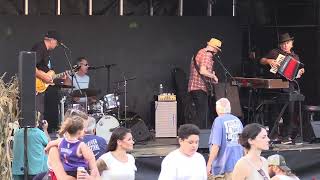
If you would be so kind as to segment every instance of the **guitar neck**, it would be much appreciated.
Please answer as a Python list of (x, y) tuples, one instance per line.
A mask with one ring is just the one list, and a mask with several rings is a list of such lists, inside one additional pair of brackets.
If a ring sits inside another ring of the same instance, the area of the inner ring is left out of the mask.
[(68, 73), (68, 75), (70, 71), (67, 71), (57, 74), (54, 75), (53, 79), (58, 79), (64, 76), (65, 73)]

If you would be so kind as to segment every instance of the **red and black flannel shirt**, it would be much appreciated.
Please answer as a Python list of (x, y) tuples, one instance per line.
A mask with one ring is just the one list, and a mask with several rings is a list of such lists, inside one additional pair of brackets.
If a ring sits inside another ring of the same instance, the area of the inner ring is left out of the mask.
[[(206, 86), (198, 72), (195, 69), (193, 60), (192, 59), (190, 66), (190, 71), (188, 87), (188, 92), (195, 90), (202, 90), (206, 92), (207, 92), (207, 90)], [(209, 52), (207, 52), (205, 48), (199, 50), (195, 58), (197, 65), (198, 63), (199, 69), (201, 66), (205, 66), (209, 72), (212, 72), (213, 70), (213, 66), (214, 62), (212, 58), (212, 54)]]

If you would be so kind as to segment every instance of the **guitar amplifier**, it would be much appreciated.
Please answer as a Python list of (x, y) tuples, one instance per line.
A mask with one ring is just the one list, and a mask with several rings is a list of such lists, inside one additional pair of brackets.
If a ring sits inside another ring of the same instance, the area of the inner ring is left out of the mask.
[(176, 137), (177, 135), (177, 101), (167, 102), (156, 101), (155, 104), (155, 130), (156, 132), (155, 136), (158, 137)]

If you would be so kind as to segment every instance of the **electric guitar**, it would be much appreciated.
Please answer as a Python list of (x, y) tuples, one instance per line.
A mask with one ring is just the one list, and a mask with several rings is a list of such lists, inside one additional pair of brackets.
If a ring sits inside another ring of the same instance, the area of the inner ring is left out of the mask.
[[(54, 85), (54, 83), (47, 83), (42, 80), (43, 79), (37, 78), (36, 79), (36, 94), (45, 92), (49, 85)], [(71, 74), (71, 70), (66, 71), (58, 74), (54, 74), (56, 73), (52, 70), (51, 70), (46, 73), (46, 74), (52, 77), (53, 80), (63, 77), (66, 74), (64, 73)], [(80, 68), (82, 66), (78, 65), (74, 65), (72, 68), (73, 73), (74, 72), (77, 72)]]

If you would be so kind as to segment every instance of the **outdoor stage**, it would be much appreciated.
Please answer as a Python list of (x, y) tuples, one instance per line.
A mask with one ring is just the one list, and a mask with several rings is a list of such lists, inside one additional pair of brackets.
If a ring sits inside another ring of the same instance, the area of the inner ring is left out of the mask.
[[(278, 153), (284, 156), (286, 160), (288, 165), (301, 179), (310, 180), (314, 177), (317, 179), (320, 179), (320, 144), (310, 144), (307, 142), (297, 145), (275, 145), (273, 149), (262, 153), (265, 158), (273, 154)], [(178, 147), (178, 143), (176, 138), (158, 138), (153, 141), (149, 141), (145, 144), (136, 144), (132, 153), (136, 159), (136, 163), (138, 170), (136, 174), (136, 180), (143, 180), (141, 179), (153, 180), (157, 179), (160, 172), (161, 167), (161, 163), (164, 157), (170, 152)], [(201, 149), (198, 151), (203, 154), (206, 159), (208, 158), (208, 149)]]

